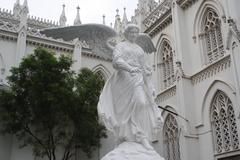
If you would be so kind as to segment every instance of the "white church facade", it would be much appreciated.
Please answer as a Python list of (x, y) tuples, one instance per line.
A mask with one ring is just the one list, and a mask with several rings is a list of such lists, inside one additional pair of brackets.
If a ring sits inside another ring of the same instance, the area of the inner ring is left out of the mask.
[[(156, 90), (156, 103), (165, 109), (162, 113), (164, 120), (163, 129), (157, 140), (152, 143), (156, 150), (168, 160), (240, 160), (240, 154), (240, 54), (240, 12), (238, 8), (240, 4), (240, 0), (161, 0), (157, 2), (153, 0), (140, 0), (131, 21), (139, 26), (142, 32), (149, 34), (157, 50), (148, 56), (153, 72), (153, 80)], [(50, 21), (29, 16), (27, 0), (21, 6), (17, 0), (12, 11), (0, 9), (0, 77), (2, 86), (6, 83), (5, 77), (9, 74), (9, 69), (13, 66), (17, 66), (24, 56), (32, 53), (35, 48), (40, 46), (55, 51), (59, 55), (64, 54), (72, 56), (75, 61), (73, 68), (78, 71), (81, 67), (87, 67), (100, 74), (106, 79), (115, 71), (111, 64), (111, 60), (92, 52), (89, 46), (84, 42), (49, 38), (39, 33), (39, 29), (66, 25), (66, 18), (64, 8), (59, 25)], [(34, 160), (30, 148), (19, 149), (16, 140), (11, 136), (0, 136), (0, 160)], [(92, 160), (98, 160), (114, 147), (114, 139), (111, 135), (102, 141), (102, 148), (95, 152)], [(125, 12), (122, 20), (117, 12), (114, 28), (119, 34), (128, 22)], [(82, 24), (78, 13), (74, 22), (75, 25)], [(80, 153), (76, 160), (86, 159)]]

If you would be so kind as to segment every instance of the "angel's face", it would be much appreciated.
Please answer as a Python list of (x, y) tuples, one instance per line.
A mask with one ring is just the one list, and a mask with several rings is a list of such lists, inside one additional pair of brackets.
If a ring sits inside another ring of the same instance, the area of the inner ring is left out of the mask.
[(127, 40), (128, 40), (133, 43), (135, 42), (137, 37), (139, 33), (139, 30), (137, 28), (133, 28), (129, 30), (127, 36), (126, 35)]

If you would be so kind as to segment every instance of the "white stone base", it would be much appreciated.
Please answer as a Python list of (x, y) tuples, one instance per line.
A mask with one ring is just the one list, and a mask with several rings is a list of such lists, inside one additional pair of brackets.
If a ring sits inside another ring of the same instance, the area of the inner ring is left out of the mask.
[(112, 151), (110, 152), (101, 159), (102, 160), (165, 160), (154, 150), (148, 150), (141, 145), (141, 144), (133, 142), (123, 142), (116, 148)]

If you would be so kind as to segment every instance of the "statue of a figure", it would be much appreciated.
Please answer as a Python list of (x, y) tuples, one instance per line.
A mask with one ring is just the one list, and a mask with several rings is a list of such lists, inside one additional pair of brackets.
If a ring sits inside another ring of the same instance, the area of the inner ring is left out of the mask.
[[(151, 68), (146, 63), (145, 54), (156, 51), (150, 39), (146, 34), (139, 34), (139, 28), (133, 24), (129, 24), (124, 31), (125, 41), (119, 42), (115, 47), (106, 41), (111, 37), (115, 37), (115, 34), (107, 34), (109, 30), (101, 25), (94, 25), (90, 24), (87, 26), (82, 26), (82, 28), (93, 28), (93, 32), (87, 31), (87, 29), (85, 31), (79, 32), (79, 38), (84, 37), (93, 49), (100, 51), (104, 54), (104, 52), (108, 51), (112, 57), (112, 62), (113, 66), (116, 70), (113, 75), (109, 78), (104, 87), (99, 99), (98, 108), (99, 116), (107, 129), (114, 133), (118, 143), (118, 147), (104, 157), (102, 160), (163, 160), (163, 158), (156, 153), (150, 143), (155, 137), (158, 130), (162, 123), (162, 118), (159, 110), (154, 102), (154, 90), (151, 81)], [(52, 37), (59, 36), (56, 31), (56, 30), (51, 29), (43, 32)], [(64, 37), (70, 37), (76, 35), (76, 34), (70, 32), (75, 29), (68, 27), (69, 33)], [(104, 35), (104, 29), (107, 33)], [(62, 28), (59, 29), (61, 32)]]
[(157, 108), (153, 100), (154, 91), (150, 81), (151, 71), (150, 67), (146, 63), (144, 50), (139, 45), (135, 43), (139, 33), (139, 28), (135, 25), (131, 24), (126, 27), (124, 34), (126, 40), (117, 44), (114, 49), (113, 54), (113, 67), (117, 70), (106, 83), (101, 94), (98, 106), (98, 112), (106, 127), (111, 131), (112, 131), (117, 138), (119, 143), (126, 141), (137, 142), (142, 144), (147, 149), (153, 149), (149, 142), (154, 139), (156, 129), (162, 121), (161, 117)]

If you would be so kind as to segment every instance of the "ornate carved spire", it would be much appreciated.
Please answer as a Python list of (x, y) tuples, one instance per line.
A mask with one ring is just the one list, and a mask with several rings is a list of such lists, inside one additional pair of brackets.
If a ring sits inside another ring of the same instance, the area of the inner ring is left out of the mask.
[(14, 9), (16, 7), (20, 7), (20, 2), (21, 1), (17, 0), (16, 1), (14, 4)]
[(116, 16), (119, 16), (119, 9), (116, 9), (116, 14), (117, 12)]
[(103, 24), (105, 25), (106, 24), (105, 21), (105, 15), (103, 13)]
[(80, 25), (81, 24), (80, 15), (80, 11), (79, 13), (80, 7), (78, 5), (77, 9), (77, 13), (76, 17), (74, 21), (74, 25)]
[(124, 7), (124, 11), (122, 23), (123, 30), (124, 30), (128, 23), (128, 21), (126, 13), (126, 7)]
[(121, 20), (119, 14), (119, 9), (117, 9), (116, 11), (117, 15), (116, 13), (115, 19), (114, 28), (117, 33), (119, 33), (121, 29)]
[(63, 4), (63, 8), (62, 13), (60, 17), (59, 24), (60, 22), (60, 26), (66, 26), (66, 23), (67, 19), (65, 13), (65, 4)]
[(24, 0), (23, 7), (22, 5), (22, 9), (25, 13), (29, 13), (28, 3), (27, 0)]
[(15, 17), (18, 17), (21, 10), (20, 2), (21, 1), (17, 0), (16, 1), (14, 4), (13, 13)]

